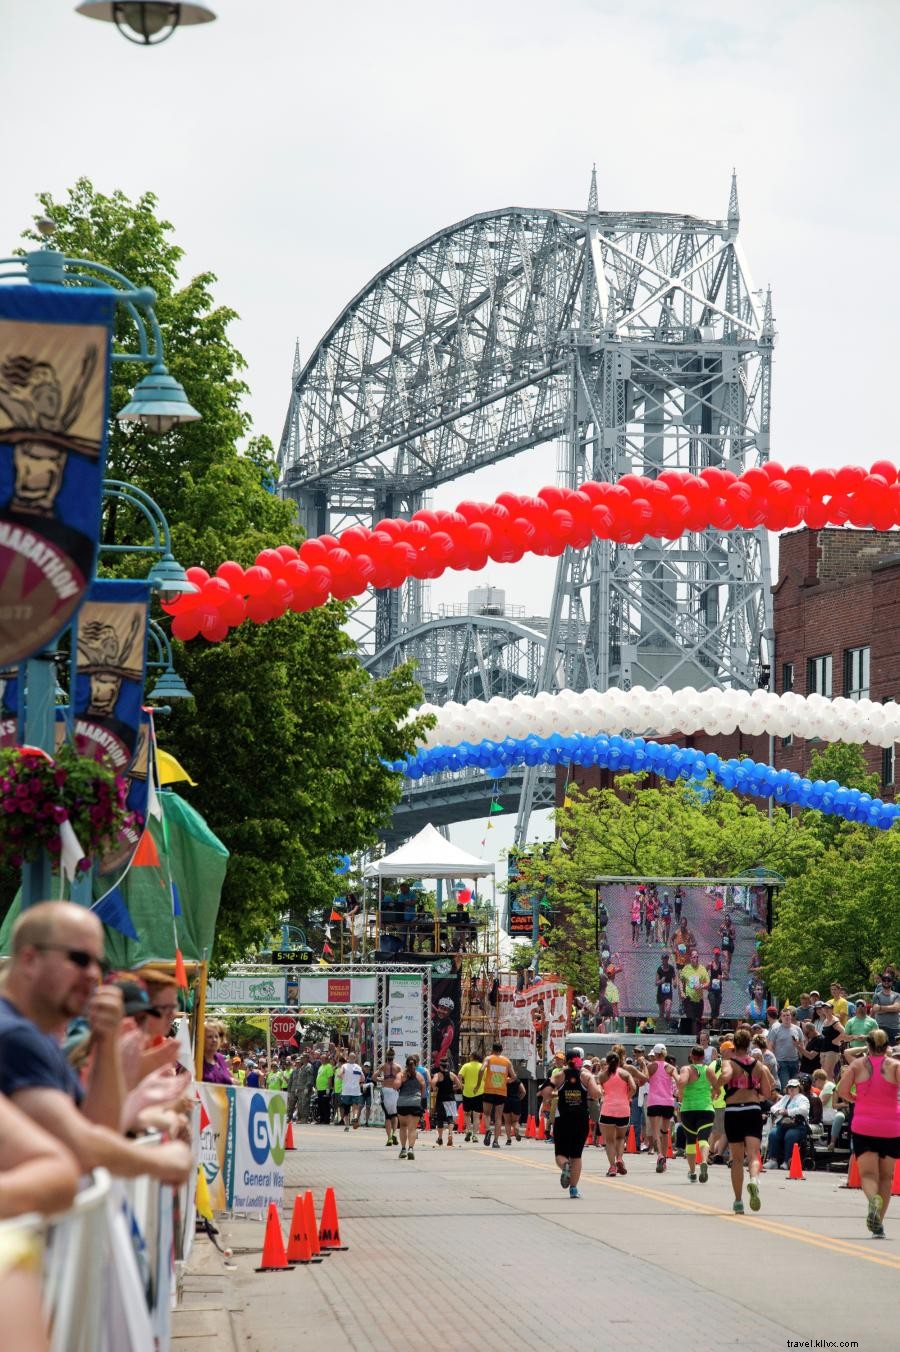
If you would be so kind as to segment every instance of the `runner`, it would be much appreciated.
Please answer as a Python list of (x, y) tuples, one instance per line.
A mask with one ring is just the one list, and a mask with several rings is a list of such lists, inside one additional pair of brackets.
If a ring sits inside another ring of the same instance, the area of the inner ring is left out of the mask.
[(466, 1125), (465, 1142), (471, 1141), (478, 1135), (479, 1121), (483, 1107), (482, 1096), (475, 1091), (481, 1075), (481, 1061), (476, 1059), (473, 1052), (467, 1061), (460, 1067), (459, 1076), (462, 1086), (464, 1117)]
[(386, 1148), (398, 1144), (398, 1118), (397, 1111), (398, 1093), (402, 1071), (400, 1065), (395, 1059), (394, 1048), (388, 1048), (385, 1054), (385, 1061), (378, 1071), (377, 1079), (381, 1086), (381, 1100), (385, 1118)]
[(702, 1184), (708, 1181), (709, 1138), (714, 1122), (713, 1096), (719, 1089), (718, 1077), (712, 1067), (706, 1064), (704, 1048), (698, 1045), (690, 1049), (688, 1062), (679, 1073), (677, 1082), (681, 1100), (680, 1121), (686, 1137), (685, 1149), (690, 1183), (697, 1180), (696, 1164), (698, 1153), (700, 1158), (699, 1179)]
[(897, 1104), (900, 1085), (900, 1062), (888, 1054), (889, 1036), (883, 1029), (876, 1029), (866, 1035), (866, 1052), (854, 1057), (843, 1073), (838, 1088), (840, 1096), (848, 1100), (854, 1097), (855, 1106), (851, 1125), (853, 1149), (859, 1168), (861, 1186), (868, 1200), (867, 1227), (875, 1238), (885, 1238), (883, 1219), (890, 1201), (896, 1159), (900, 1158), (900, 1109)]
[(366, 1077), (363, 1069), (355, 1059), (355, 1055), (351, 1050), (342, 1068), (341, 1109), (345, 1132), (358, 1129), (363, 1100), (363, 1083)]
[(637, 944), (639, 940), (642, 917), (642, 898), (640, 893), (636, 893), (632, 901), (630, 914), (631, 924), (631, 940), (633, 945)]
[(519, 1127), (521, 1104), (526, 1092), (525, 1085), (518, 1079), (508, 1083), (506, 1100), (503, 1110), (503, 1120), (506, 1136), (506, 1145), (510, 1145), (514, 1136), (517, 1141), (521, 1141), (521, 1135)]
[(658, 941), (665, 945), (669, 943), (669, 933), (672, 921), (672, 907), (668, 892), (664, 891), (660, 903), (657, 930)]
[(500, 1149), (499, 1137), (502, 1124), (503, 1109), (507, 1098), (508, 1086), (516, 1077), (511, 1062), (502, 1053), (502, 1043), (498, 1041), (492, 1044), (492, 1053), (483, 1061), (476, 1091), (482, 1091), (487, 1120), (484, 1141), (486, 1147), (491, 1146), (493, 1137), (493, 1148)]
[(673, 1066), (668, 1063), (666, 1045), (661, 1042), (654, 1045), (647, 1071), (648, 1081), (647, 1115), (650, 1140), (657, 1152), (656, 1173), (662, 1173), (666, 1170), (670, 1128), (669, 1124), (673, 1119), (675, 1111), (675, 1091), (677, 1074)]
[(763, 1123), (761, 1103), (771, 1097), (774, 1081), (764, 1062), (750, 1058), (750, 1031), (743, 1027), (734, 1032), (733, 1049), (726, 1051), (727, 1044), (722, 1045), (724, 1061), (721, 1079), (725, 1094), (725, 1133), (731, 1149), (731, 1175), (734, 1194), (733, 1212), (744, 1215), (743, 1199), (744, 1165), (745, 1154), (748, 1161), (749, 1176), (748, 1191), (751, 1211), (760, 1211), (758, 1179), (761, 1166), (760, 1151)]
[(367, 1061), (363, 1063), (363, 1070), (365, 1078), (362, 1087), (362, 1096), (363, 1100), (362, 1109), (362, 1114), (363, 1124), (367, 1129), (370, 1124), (370, 1120), (372, 1104), (373, 1083), (372, 1082), (372, 1064)]
[(397, 1105), (397, 1112), (399, 1123), (400, 1159), (414, 1159), (414, 1149), (422, 1113), (423, 1096), (428, 1092), (424, 1076), (417, 1069), (417, 1056), (411, 1055), (406, 1058), (405, 1067), (400, 1078)]
[(665, 1020), (671, 1029), (672, 998), (676, 985), (678, 974), (672, 964), (668, 951), (662, 953), (660, 965), (656, 968), (656, 996), (660, 1019)]
[(598, 1078), (602, 1093), (600, 1124), (608, 1161), (607, 1177), (627, 1174), (624, 1157), (630, 1114), (630, 1100), (635, 1091), (636, 1081), (631, 1072), (621, 1068), (619, 1053), (615, 1050), (607, 1056)]
[(583, 1065), (584, 1052), (580, 1047), (574, 1047), (567, 1052), (565, 1068), (554, 1070), (551, 1077), (558, 1092), (558, 1111), (554, 1132), (556, 1162), (560, 1168), (560, 1185), (564, 1188), (568, 1187), (570, 1199), (578, 1199), (582, 1197), (577, 1186), (581, 1176), (583, 1152), (588, 1133), (588, 1101), (600, 1097), (600, 1090), (593, 1075)]
[(684, 903), (684, 893), (681, 885), (676, 885), (674, 891), (674, 911), (676, 922), (680, 922)]
[(648, 947), (651, 943), (655, 934), (659, 903), (654, 890), (648, 897), (646, 905), (644, 919), (645, 941)]
[(455, 1093), (463, 1087), (459, 1077), (451, 1071), (448, 1059), (444, 1057), (440, 1063), (439, 1068), (431, 1078), (431, 1085), (436, 1091), (435, 1115), (436, 1119), (437, 1138), (434, 1144), (434, 1148), (443, 1146), (443, 1132), (446, 1124), (448, 1135), (448, 1147), (453, 1148), (453, 1132), (456, 1121), (457, 1109)]

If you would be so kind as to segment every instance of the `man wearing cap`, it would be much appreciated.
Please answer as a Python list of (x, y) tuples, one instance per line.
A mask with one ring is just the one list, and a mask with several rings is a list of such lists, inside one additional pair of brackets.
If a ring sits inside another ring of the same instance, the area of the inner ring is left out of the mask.
[(807, 1096), (802, 1093), (799, 1079), (793, 1077), (787, 1081), (784, 1094), (773, 1106), (770, 1111), (772, 1126), (769, 1133), (765, 1169), (770, 1170), (781, 1169), (786, 1159), (790, 1161), (795, 1143), (802, 1146), (809, 1133), (810, 1102)]

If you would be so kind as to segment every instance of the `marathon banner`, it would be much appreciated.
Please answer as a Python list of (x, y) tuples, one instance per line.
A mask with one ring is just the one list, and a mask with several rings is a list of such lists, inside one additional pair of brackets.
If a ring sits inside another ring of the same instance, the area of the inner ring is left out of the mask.
[(141, 726), (146, 666), (150, 587), (146, 581), (95, 579), (79, 613), (75, 632), (72, 706), (74, 717), (75, 749), (82, 755), (104, 760), (117, 774), (126, 774), (134, 758)]
[(557, 1051), (564, 1050), (569, 1004), (569, 987), (552, 982), (541, 982), (519, 993), (512, 987), (501, 987), (498, 1004), (499, 1014), (499, 1037), (503, 1044), (505, 1054), (511, 1059), (525, 1062), (532, 1074), (536, 1075), (539, 1062), (545, 1062)]
[(200, 1136), (200, 1161), (209, 1186), (213, 1212), (229, 1211), (264, 1218), (273, 1201), (280, 1211), (283, 1206), (285, 1142), (287, 1127), (287, 1109), (285, 1099), (281, 1092), (201, 1083), (198, 1089), (209, 1120)]
[(392, 974), (389, 979), (389, 993), (387, 1015), (386, 1045), (394, 1047), (398, 1064), (404, 1064), (406, 1056), (414, 1055), (421, 1061), (423, 1045), (423, 978), (417, 974)]
[(140, 720), (135, 751), (126, 777), (128, 785), (126, 804), (128, 811), (136, 815), (136, 820), (120, 832), (118, 840), (97, 862), (97, 871), (100, 876), (105, 878), (118, 872), (124, 872), (130, 864), (143, 833), (148, 814), (151, 788), (150, 759), (152, 739), (152, 712), (145, 709), (140, 711)]
[(458, 972), (447, 975), (437, 975), (436, 969), (432, 979), (431, 1040), (431, 1069), (436, 1070), (444, 1057), (448, 1057), (451, 1067), (455, 1070), (459, 1064), (459, 1046), (461, 1003), (461, 978)]
[(12, 665), (44, 649), (68, 624), (89, 587), (95, 567), (106, 451), (111, 330), (115, 311), (115, 296), (91, 289), (24, 285), (0, 287), (0, 666)]

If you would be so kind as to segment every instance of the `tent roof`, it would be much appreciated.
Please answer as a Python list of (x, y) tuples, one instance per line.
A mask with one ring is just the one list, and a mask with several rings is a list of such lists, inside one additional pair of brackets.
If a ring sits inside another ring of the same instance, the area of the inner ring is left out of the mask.
[(367, 876), (390, 877), (455, 878), (473, 878), (494, 875), (495, 865), (477, 858), (454, 846), (444, 839), (433, 825), (428, 824), (413, 838), (395, 851), (372, 864), (366, 870)]

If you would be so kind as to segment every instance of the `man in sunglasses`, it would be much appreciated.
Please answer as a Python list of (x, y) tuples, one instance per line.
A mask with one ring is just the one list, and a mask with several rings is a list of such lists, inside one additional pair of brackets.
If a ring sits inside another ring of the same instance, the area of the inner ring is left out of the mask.
[[(90, 910), (65, 902), (42, 902), (22, 913), (12, 929), (10, 962), (4, 973), (0, 1006), (0, 1092), (10, 1098), (20, 1110), (70, 1148), (83, 1172), (100, 1166), (124, 1178), (148, 1174), (166, 1183), (181, 1184), (191, 1172), (191, 1154), (182, 1142), (167, 1142), (150, 1151), (127, 1139), (119, 1132), (124, 1098), (119, 1036), (123, 1013), (123, 994), (118, 986), (98, 987), (104, 969), (102, 925)], [(68, 1021), (86, 1015), (94, 1044), (87, 1086), (82, 1086), (66, 1060), (60, 1044)]]
[(873, 993), (871, 1008), (871, 1014), (877, 1021), (878, 1027), (887, 1033), (890, 1043), (894, 1043), (900, 1030), (900, 995), (897, 990), (895, 973), (892, 967), (884, 967), (880, 981)]

